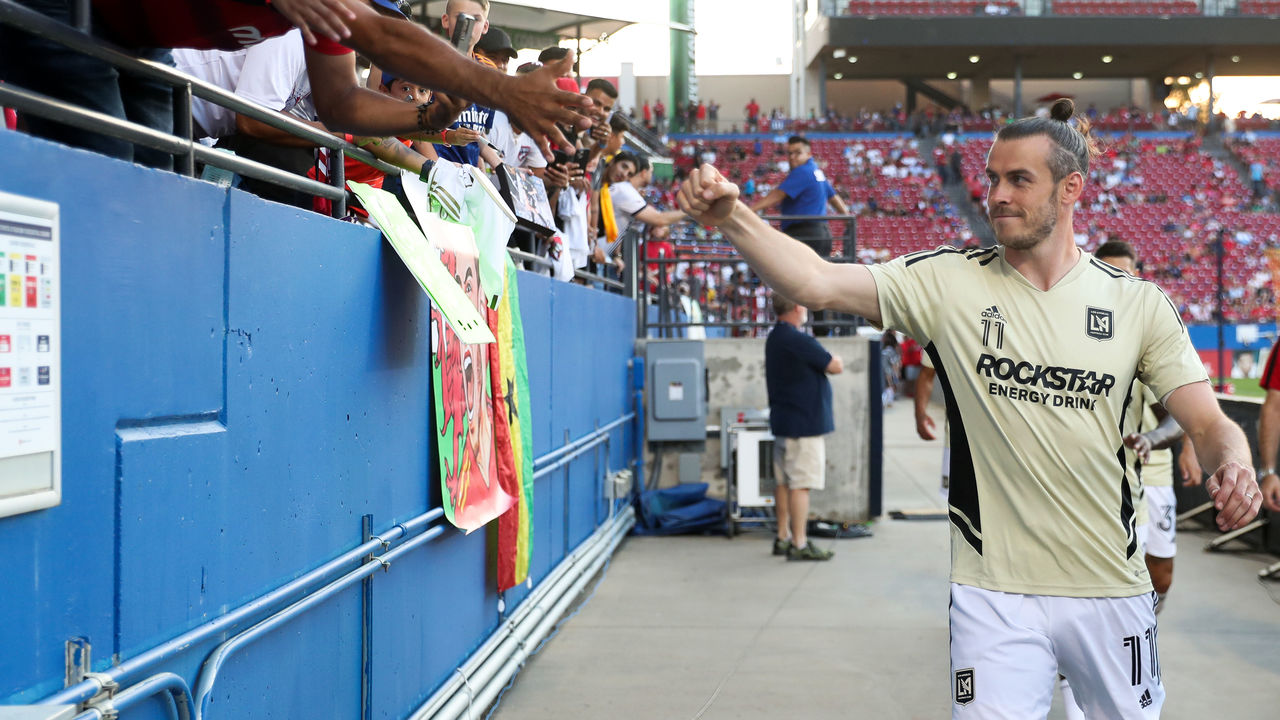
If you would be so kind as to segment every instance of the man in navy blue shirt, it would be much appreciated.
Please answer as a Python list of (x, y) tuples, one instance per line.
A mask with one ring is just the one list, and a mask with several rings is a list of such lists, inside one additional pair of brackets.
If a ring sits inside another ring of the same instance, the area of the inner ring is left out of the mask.
[(774, 436), (775, 503), (778, 529), (773, 548), (773, 555), (786, 555), (788, 560), (829, 560), (834, 553), (816, 547), (806, 538), (810, 490), (824, 488), (825, 460), (825, 435), (834, 431), (831, 387), (826, 375), (842, 373), (843, 361), (827, 352), (814, 338), (799, 330), (806, 320), (807, 309), (775, 292), (771, 299), (778, 322), (767, 337), (765, 353), (766, 384), (770, 408), (771, 431)]
[[(810, 142), (805, 137), (796, 135), (789, 138), (787, 144), (787, 153), (790, 172), (781, 184), (751, 206), (752, 211), (758, 212), (778, 206), (782, 215), (822, 216), (826, 214), (828, 204), (841, 214), (847, 214), (848, 209), (812, 157)], [(780, 227), (783, 232), (810, 246), (823, 258), (830, 257), (832, 242), (827, 220), (783, 220)]]

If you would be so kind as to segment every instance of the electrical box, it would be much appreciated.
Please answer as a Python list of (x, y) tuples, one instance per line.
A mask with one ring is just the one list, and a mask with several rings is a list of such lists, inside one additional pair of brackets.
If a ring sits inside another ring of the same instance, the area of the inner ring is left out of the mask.
[(703, 342), (699, 340), (651, 340), (646, 343), (647, 393), (646, 426), (649, 441), (705, 442), (707, 405), (706, 368)]

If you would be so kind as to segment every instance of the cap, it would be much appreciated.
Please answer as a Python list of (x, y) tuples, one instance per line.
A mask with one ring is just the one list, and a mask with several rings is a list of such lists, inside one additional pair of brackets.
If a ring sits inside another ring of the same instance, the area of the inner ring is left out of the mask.
[(374, 5), (386, 10), (390, 11), (403, 17), (409, 20), (409, 3), (405, 0), (372, 0)]
[(491, 54), (504, 54), (510, 59), (517, 59), (517, 54), (507, 33), (500, 28), (491, 25), (488, 31), (477, 42), (475, 49)]
[(574, 93), (580, 93), (581, 90), (577, 82), (572, 78), (564, 77), (556, 78), (556, 86), (561, 90)]

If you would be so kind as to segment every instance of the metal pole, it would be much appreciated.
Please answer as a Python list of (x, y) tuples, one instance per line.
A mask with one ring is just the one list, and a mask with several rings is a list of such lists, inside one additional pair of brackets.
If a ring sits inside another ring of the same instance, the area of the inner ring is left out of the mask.
[(74, 0), (74, 5), (72, 9), (72, 25), (78, 30), (89, 35), (91, 31), (91, 21), (90, 0)]
[(1206, 114), (1206, 134), (1213, 131), (1214, 125), (1215, 108), (1214, 73), (1214, 63), (1212, 55), (1208, 55), (1206, 62), (1206, 78), (1209, 90), (1207, 111)]
[(1023, 99), (1022, 76), (1022, 65), (1020, 56), (1014, 55), (1014, 118), (1021, 118), (1023, 115)]
[[(361, 687), (361, 720), (372, 720), (372, 683), (373, 661), (372, 636), (373, 626), (373, 583), (372, 576), (366, 576), (362, 581), (362, 608), (361, 667), (362, 682)], [(362, 544), (367, 544), (373, 537), (373, 514), (363, 514), (362, 519)], [(375, 560), (372, 550), (365, 558), (365, 563), (371, 563)]]
[[(192, 91), (190, 83), (174, 87), (174, 134), (181, 139), (191, 142), (195, 140), (194, 123), (192, 113)], [(175, 156), (175, 169), (185, 175), (195, 177), (195, 159), (194, 148), (186, 152)]]
[(1225, 230), (1220, 228), (1215, 245), (1217, 292), (1216, 324), (1217, 336), (1217, 388), (1219, 392), (1225, 391), (1223, 368), (1224, 364), (1225, 340), (1225, 310), (1224, 269), (1225, 251), (1224, 238)]
[(332, 149), (329, 154), (328, 165), (329, 175), (331, 184), (342, 193), (340, 198), (333, 201), (331, 215), (335, 218), (343, 218), (346, 214), (345, 171), (344, 160), (344, 152), (340, 149)]

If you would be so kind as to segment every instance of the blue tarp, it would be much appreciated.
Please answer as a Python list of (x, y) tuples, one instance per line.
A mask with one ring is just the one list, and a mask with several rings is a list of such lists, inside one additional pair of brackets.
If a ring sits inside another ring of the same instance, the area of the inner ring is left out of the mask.
[(645, 491), (639, 494), (634, 501), (638, 518), (633, 532), (638, 535), (667, 535), (709, 532), (723, 532), (725, 527), (726, 502), (705, 497), (709, 485), (705, 483), (681, 484), (667, 489)]

